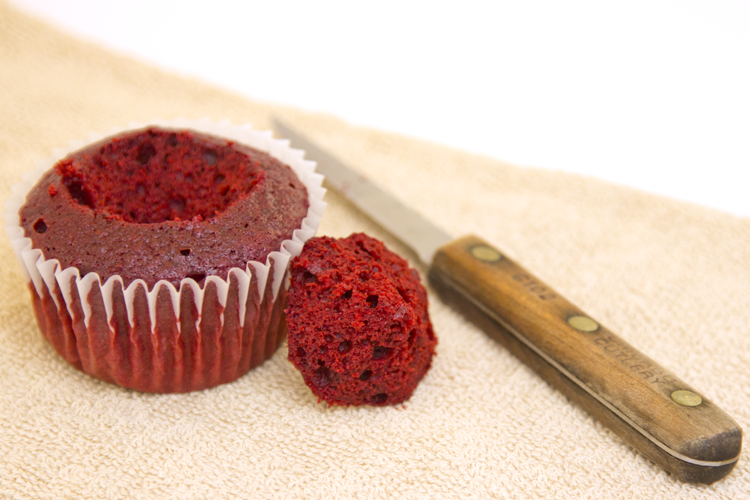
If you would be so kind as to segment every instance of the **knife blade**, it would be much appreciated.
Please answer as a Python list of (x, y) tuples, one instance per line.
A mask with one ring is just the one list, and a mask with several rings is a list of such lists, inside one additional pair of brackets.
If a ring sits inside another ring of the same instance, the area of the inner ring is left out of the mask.
[(429, 281), (438, 294), (534, 370), (545, 380), (621, 437), (625, 442), (682, 481), (697, 483), (711, 483), (728, 475), (738, 461), (742, 445), (742, 430), (733, 419), (711, 401), (577, 307), (489, 243), (474, 235), (454, 238), (363, 175), (322, 149), (285, 123), (274, 119), (275, 129), (295, 147), (305, 151), (306, 158), (317, 162), (317, 168), (329, 185), (414, 251), (428, 267)]

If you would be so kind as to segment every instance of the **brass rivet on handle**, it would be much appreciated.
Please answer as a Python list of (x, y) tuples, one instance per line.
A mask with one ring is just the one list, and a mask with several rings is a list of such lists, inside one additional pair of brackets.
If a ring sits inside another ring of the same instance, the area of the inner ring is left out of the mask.
[(498, 251), (491, 247), (483, 244), (472, 246), (469, 250), (472, 256), (473, 256), (479, 260), (486, 262), (493, 262), (498, 261), (502, 259), (502, 255)]
[(702, 398), (697, 394), (691, 391), (685, 390), (678, 390), (671, 393), (671, 398), (678, 404), (683, 406), (692, 407), (699, 406), (702, 402)]
[(576, 315), (569, 317), (567, 321), (570, 326), (577, 330), (588, 333), (593, 332), (599, 329), (599, 324), (595, 321), (587, 316), (579, 315)]

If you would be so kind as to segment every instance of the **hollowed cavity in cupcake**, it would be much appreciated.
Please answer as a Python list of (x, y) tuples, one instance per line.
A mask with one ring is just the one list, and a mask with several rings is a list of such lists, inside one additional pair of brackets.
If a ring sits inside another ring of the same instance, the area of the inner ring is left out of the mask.
[(67, 159), (58, 163), (56, 169), (71, 197), (79, 204), (110, 218), (119, 219), (132, 223), (159, 223), (167, 221), (204, 220), (218, 215), (247, 193), (260, 181), (264, 174), (251, 159), (230, 142), (194, 132), (167, 130), (153, 127), (103, 141), (88, 148), (84, 155), (75, 160)]

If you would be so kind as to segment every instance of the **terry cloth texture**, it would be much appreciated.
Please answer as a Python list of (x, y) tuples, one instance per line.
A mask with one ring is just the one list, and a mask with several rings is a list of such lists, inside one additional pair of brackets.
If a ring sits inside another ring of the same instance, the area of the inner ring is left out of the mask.
[[(750, 459), (744, 451), (733, 473), (710, 487), (682, 484), (638, 454), (451, 309), (430, 290), (431, 316), (440, 342), (432, 368), (404, 406), (344, 408), (319, 404), (287, 359), (284, 346), (269, 361), (232, 384), (185, 395), (141, 394), (104, 383), (75, 370), (58, 356), (37, 330), (27, 289), (7, 237), (0, 237), (0, 498), (25, 499), (196, 498), (565, 498), (576, 499), (749, 498)], [(0, 199), (8, 199), (11, 185), (54, 149), (88, 134), (154, 118), (205, 117), (270, 128), (270, 116), (280, 116), (393, 191), (402, 200), (426, 214), (452, 234), (480, 234), (583, 309), (717, 403), (747, 431), (750, 424), (750, 220), (575, 175), (509, 165), (496, 160), (397, 135), (354, 127), (333, 117), (254, 102), (206, 84), (170, 74), (70, 37), (0, 2)], [(334, 193), (327, 194), (328, 207), (319, 234), (341, 236), (364, 230), (416, 264), (414, 255)]]

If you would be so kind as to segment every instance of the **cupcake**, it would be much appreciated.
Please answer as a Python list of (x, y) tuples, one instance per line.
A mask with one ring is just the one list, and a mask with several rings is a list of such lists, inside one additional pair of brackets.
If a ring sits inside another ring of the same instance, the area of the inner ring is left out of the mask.
[(283, 314), (287, 291), (288, 264), (317, 229), (323, 210), (321, 176), (314, 173), (314, 163), (302, 159), (302, 152), (288, 148), (288, 143), (246, 126), (177, 120), (92, 137), (84, 144), (75, 145), (39, 166), (33, 178), (16, 187), (6, 212), (7, 229), (28, 285), (39, 330), (67, 362), (92, 376), (128, 388), (146, 392), (190, 392), (233, 381), (272, 356), (285, 337)]
[(299, 257), (294, 258), (291, 265), (291, 284), (287, 309), (289, 359), (300, 372), (306, 384), (319, 399), (334, 405), (389, 405), (401, 403), (409, 398), (429, 368), (437, 341), (429, 318), (427, 295), (416, 270), (410, 268), (405, 260), (387, 249), (383, 243), (360, 233), (341, 239), (318, 237), (309, 240)]

